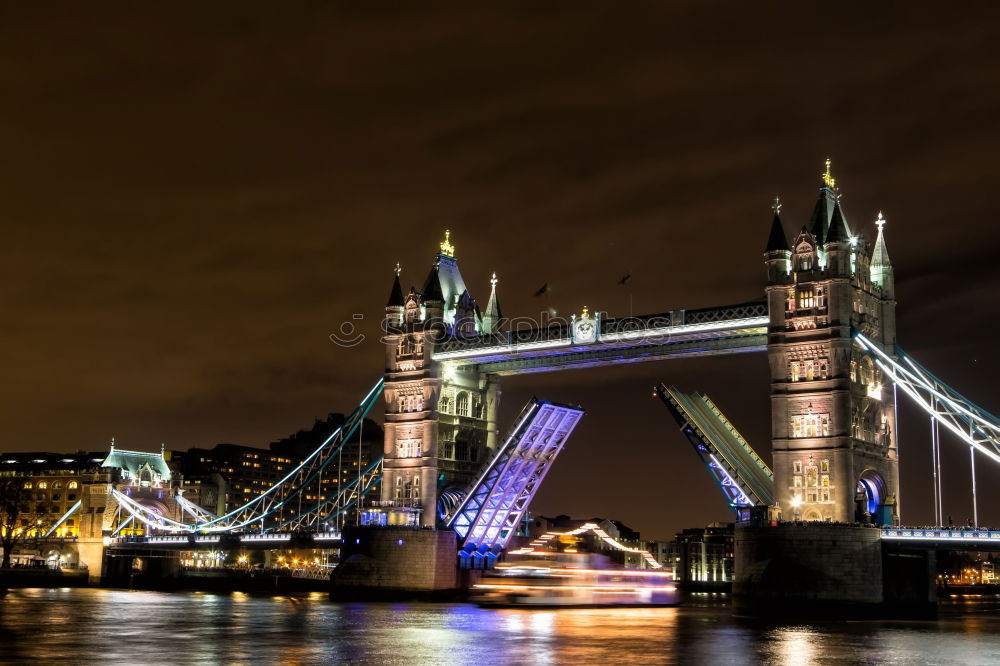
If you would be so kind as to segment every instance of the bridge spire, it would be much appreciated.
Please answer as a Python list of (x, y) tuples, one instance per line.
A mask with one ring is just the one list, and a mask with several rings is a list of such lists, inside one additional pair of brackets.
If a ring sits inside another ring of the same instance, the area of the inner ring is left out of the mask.
[(831, 172), (831, 161), (829, 157), (825, 161), (825, 171), (821, 174), (822, 184), (819, 197), (807, 227), (808, 231), (814, 236), (818, 246), (824, 245), (827, 241), (827, 236), (833, 216), (835, 205), (839, 198), (839, 192), (836, 188), (836, 181)]
[(779, 197), (776, 196), (771, 207), (774, 213), (769, 238), (765, 249), (765, 253), (780, 251), (790, 251), (790, 247), (787, 240), (780, 218), (780, 210), (782, 206)]
[(875, 223), (877, 227), (877, 237), (870, 262), (870, 276), (871, 282), (879, 285), (884, 289), (892, 289), (892, 266), (887, 251), (884, 236), (883, 228), (886, 222), (881, 211), (879, 212)]
[(482, 333), (490, 334), (498, 331), (501, 319), (501, 312), (496, 290), (498, 279), (494, 271), (490, 280), (491, 287), (491, 291), (486, 310), (482, 318)]
[(399, 262), (397, 262), (394, 269), (394, 279), (389, 298), (386, 304), (386, 308), (403, 307), (404, 301), (400, 281), (401, 268)]

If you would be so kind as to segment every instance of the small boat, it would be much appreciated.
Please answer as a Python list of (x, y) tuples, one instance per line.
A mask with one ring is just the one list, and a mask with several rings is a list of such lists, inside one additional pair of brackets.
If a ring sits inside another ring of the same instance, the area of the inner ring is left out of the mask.
[(484, 607), (516, 607), (539, 608), (566, 607), (590, 607), (669, 606), (678, 604), (677, 588), (670, 570), (611, 568), (603, 558), (587, 557), (568, 559), (562, 553), (558, 558), (501, 563), (482, 578), (473, 588), (473, 601)]

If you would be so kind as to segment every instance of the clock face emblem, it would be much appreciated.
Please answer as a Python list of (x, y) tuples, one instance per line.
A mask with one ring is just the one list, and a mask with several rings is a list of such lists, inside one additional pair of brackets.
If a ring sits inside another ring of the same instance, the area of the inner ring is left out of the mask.
[(592, 342), (596, 340), (596, 330), (594, 320), (590, 319), (580, 319), (575, 322), (574, 329), (574, 342)]

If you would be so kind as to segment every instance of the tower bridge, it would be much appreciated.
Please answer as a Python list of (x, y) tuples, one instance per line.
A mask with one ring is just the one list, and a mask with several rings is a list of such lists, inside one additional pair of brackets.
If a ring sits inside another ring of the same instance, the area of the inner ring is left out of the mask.
[[(586, 307), (566, 320), (527, 324), (503, 318), (494, 274), (486, 307), (481, 309), (465, 284), (450, 233), (446, 233), (422, 286), (403, 291), (398, 264), (385, 308), (384, 373), (343, 426), (287, 476), (260, 497), (219, 517), (177, 499), (173, 515), (115, 488), (111, 496), (118, 517), (105, 526), (113, 547), (158, 546), (174, 548), (231, 534), (250, 545), (302, 531), (333, 542), (349, 524), (433, 528), (455, 534), (455, 551), (485, 562), (505, 549), (536, 491), (583, 414), (582, 408), (539, 400), (530, 401), (504, 438), (497, 419), (502, 377), (686, 357), (765, 352), (771, 387), (771, 466), (767, 465), (709, 398), (663, 385), (656, 389), (740, 520), (768, 509), (771, 519), (839, 523), (862, 522), (884, 527), (875, 539), (916, 539), (901, 525), (896, 417), (897, 388), (917, 402), (937, 426), (944, 425), (968, 445), (974, 466), (976, 453), (1000, 463), (1000, 421), (939, 380), (900, 349), (896, 342), (894, 277), (880, 213), (873, 243), (848, 225), (828, 162), (811, 216), (790, 239), (777, 201), (765, 250), (765, 299), (753, 302), (619, 318)], [(383, 400), (385, 439), (382, 453), (329, 496), (317, 489), (366, 414)], [(144, 536), (122, 532), (128, 526), (143, 526)], [(941, 524), (940, 500), (936, 500), (936, 523)], [(982, 532), (991, 545), (996, 533)]]

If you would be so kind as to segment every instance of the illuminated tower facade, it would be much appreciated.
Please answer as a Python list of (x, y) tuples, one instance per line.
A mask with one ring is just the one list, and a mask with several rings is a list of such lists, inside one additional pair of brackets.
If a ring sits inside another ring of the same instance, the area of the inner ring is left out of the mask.
[(457, 503), (496, 445), (496, 416), (500, 394), (498, 377), (466, 368), (458, 369), (434, 361), (434, 347), (444, 341), (497, 332), (501, 319), (494, 274), (490, 299), (484, 315), (470, 295), (459, 270), (455, 249), (448, 231), (421, 289), (412, 288), (404, 296), (398, 266), (386, 308), (385, 329), (385, 410), (384, 472), (380, 505), (387, 510), (389, 524), (417, 524), (434, 528), (443, 512)]
[(780, 216), (780, 203), (775, 202), (772, 226), (765, 253), (769, 315), (768, 354), (771, 374), (772, 444), (775, 496), (785, 519), (891, 523), (898, 520), (899, 512), (895, 403), (891, 384), (852, 341), (852, 330), (859, 331), (892, 354), (895, 341), (895, 306), (893, 276), (882, 229), (884, 222), (880, 213), (874, 248), (851, 230), (841, 208), (840, 196), (827, 161), (819, 196), (811, 218), (789, 245)]

